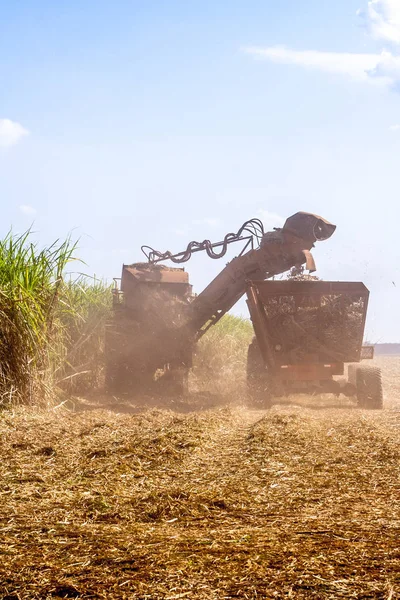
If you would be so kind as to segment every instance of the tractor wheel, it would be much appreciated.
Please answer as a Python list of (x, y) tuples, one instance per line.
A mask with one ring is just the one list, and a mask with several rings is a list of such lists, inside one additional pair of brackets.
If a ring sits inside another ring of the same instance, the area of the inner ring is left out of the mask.
[(383, 409), (383, 394), (381, 370), (376, 367), (358, 367), (356, 371), (356, 382), (358, 406), (367, 409)]
[(272, 402), (272, 397), (270, 381), (256, 340), (254, 339), (249, 346), (247, 356), (247, 388), (249, 404), (252, 407), (262, 409), (270, 407)]

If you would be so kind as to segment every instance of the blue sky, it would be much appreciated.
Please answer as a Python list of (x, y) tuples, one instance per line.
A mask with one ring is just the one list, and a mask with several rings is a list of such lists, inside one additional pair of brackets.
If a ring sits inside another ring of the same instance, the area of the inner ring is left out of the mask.
[[(367, 332), (372, 341), (400, 341), (400, 274), (398, 241), (400, 217), (400, 0), (340, 0), (328, 3), (315, 0), (178, 1), (158, 2), (72, 0), (65, 2), (0, 0), (2, 11), (0, 29), (0, 195), (2, 202), (1, 235), (11, 226), (18, 232), (34, 223), (37, 238), (44, 244), (71, 231), (80, 240), (80, 254), (87, 264), (85, 271), (107, 278), (119, 275), (121, 264), (141, 260), (140, 247), (144, 242), (160, 249), (181, 250), (191, 239), (220, 239), (226, 232), (237, 230), (244, 220), (256, 216), (263, 218), (267, 228), (280, 224), (282, 219), (299, 210), (316, 211), (339, 226), (334, 237), (314, 250), (319, 275), (325, 279), (363, 280), (371, 290), (371, 306)], [(187, 267), (197, 291), (201, 290), (224, 264), (198, 255)], [(243, 302), (236, 310), (245, 313)]]

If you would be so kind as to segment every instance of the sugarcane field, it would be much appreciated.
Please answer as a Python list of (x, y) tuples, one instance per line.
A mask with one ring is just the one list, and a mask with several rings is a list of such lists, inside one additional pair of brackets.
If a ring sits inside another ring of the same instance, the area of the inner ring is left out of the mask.
[[(181, 261), (182, 257), (149, 252), (149, 262), (122, 266), (122, 277), (111, 284), (79, 275), (74, 278), (63, 275), (78, 249), (70, 240), (40, 250), (31, 240), (30, 231), (18, 238), (10, 232), (1, 245), (1, 337), (1, 537), (0, 592), (3, 599), (98, 598), (176, 599), (181, 598), (397, 598), (400, 590), (400, 437), (399, 346), (363, 343), (369, 291), (361, 282), (327, 282), (305, 271), (315, 272), (315, 261), (308, 249), (332, 236), (336, 227), (318, 216), (302, 212), (290, 217), (282, 228), (266, 234), (259, 220), (247, 221), (238, 233), (225, 236), (221, 253), (232, 243), (242, 243), (245, 230), (254, 246), (227, 263), (203, 292), (194, 295), (187, 270), (162, 265), (163, 260)], [(227, 312), (246, 293), (249, 317), (239, 317)], [(190, 243), (182, 258), (187, 262), (194, 250), (213, 253), (218, 245)]]
[(0, 1), (0, 600), (400, 600), (400, 177), (400, 0), (234, 0), (145, 0)]

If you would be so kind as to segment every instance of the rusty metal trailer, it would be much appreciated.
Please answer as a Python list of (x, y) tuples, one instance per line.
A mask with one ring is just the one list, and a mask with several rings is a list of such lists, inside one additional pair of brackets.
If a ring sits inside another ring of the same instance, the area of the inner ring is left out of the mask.
[[(256, 336), (248, 349), (247, 372), (248, 390), (252, 403), (258, 406), (269, 406), (276, 396), (303, 393), (310, 394), (331, 393), (357, 397), (358, 405), (363, 408), (376, 409), (382, 408), (383, 396), (380, 368), (361, 366), (360, 361), (365, 358), (373, 358), (373, 347), (362, 346), (369, 296), (369, 292), (363, 283), (352, 282), (296, 281), (286, 280), (282, 281), (250, 281), (247, 288), (247, 303)], [(349, 363), (348, 374), (345, 378), (345, 363)]]

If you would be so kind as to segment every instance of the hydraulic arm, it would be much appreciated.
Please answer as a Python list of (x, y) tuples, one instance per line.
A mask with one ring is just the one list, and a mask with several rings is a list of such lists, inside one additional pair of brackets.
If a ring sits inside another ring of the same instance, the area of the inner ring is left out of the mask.
[[(321, 217), (310, 213), (299, 212), (287, 219), (283, 227), (267, 233), (263, 232), (262, 225), (259, 220), (247, 221), (237, 234), (228, 234), (222, 243), (212, 244), (207, 240), (201, 243), (191, 242), (185, 252), (173, 256), (169, 251), (163, 254), (150, 249), (149, 260), (153, 262), (169, 259), (179, 263), (186, 262), (194, 251), (206, 250), (209, 256), (216, 258), (223, 256), (229, 243), (246, 240), (245, 251), (248, 247), (253, 235), (259, 240), (259, 248), (252, 248), (232, 260), (198, 296), (191, 302), (187, 323), (192, 335), (198, 338), (230, 310), (245, 293), (247, 281), (267, 279), (284, 272), (295, 266), (305, 264), (309, 271), (315, 271), (315, 264), (310, 251), (316, 242), (330, 238), (336, 227)], [(214, 247), (222, 246), (221, 252), (215, 254)], [(248, 232), (248, 237), (244, 236)]]

